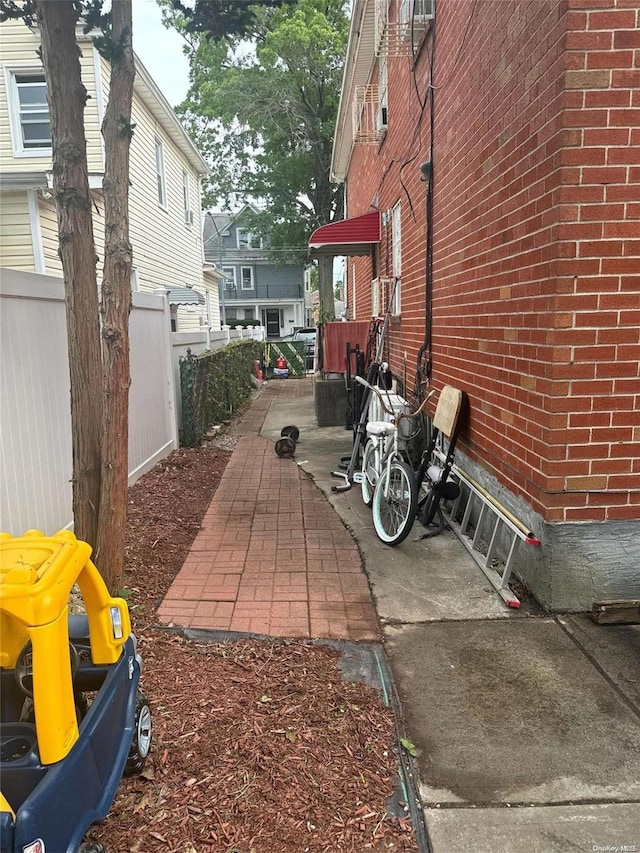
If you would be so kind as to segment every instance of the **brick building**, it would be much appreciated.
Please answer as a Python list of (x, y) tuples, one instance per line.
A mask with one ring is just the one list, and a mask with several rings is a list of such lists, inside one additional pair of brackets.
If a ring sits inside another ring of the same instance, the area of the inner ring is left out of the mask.
[[(517, 571), (541, 602), (551, 609), (586, 609), (596, 601), (640, 596), (640, 0), (355, 0), (332, 164), (335, 179), (346, 182), (348, 218), (380, 211), (380, 233), (362, 253), (347, 258), (346, 290), (350, 318), (364, 319), (381, 310), (392, 280), (397, 279), (390, 335), (391, 363), (411, 394), (416, 366), (436, 389), (448, 383), (468, 392), (471, 412), (459, 445), (459, 463), (537, 534), (543, 546), (520, 549)], [(349, 253), (342, 235), (335, 251)]]

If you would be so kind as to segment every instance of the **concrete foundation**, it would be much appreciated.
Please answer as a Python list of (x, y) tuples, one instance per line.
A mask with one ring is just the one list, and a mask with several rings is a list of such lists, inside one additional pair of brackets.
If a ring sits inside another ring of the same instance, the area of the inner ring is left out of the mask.
[(551, 612), (582, 611), (590, 610), (594, 602), (609, 600), (640, 599), (640, 520), (569, 523), (546, 523), (524, 500), (513, 495), (492, 476), (458, 452), (455, 463), (481, 484), (493, 496), (533, 531), (542, 543), (537, 548), (520, 542), (514, 572), (531, 591), (539, 603)]

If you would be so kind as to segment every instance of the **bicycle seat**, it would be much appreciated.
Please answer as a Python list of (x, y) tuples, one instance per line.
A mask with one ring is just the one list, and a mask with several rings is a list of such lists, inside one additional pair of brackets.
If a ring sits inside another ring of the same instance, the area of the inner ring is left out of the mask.
[(393, 423), (385, 421), (368, 421), (366, 428), (367, 434), (378, 437), (393, 435), (395, 428)]

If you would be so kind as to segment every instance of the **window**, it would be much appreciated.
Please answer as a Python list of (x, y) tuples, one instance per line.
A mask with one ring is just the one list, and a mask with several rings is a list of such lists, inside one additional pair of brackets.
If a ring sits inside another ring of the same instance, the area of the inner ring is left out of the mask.
[(378, 109), (376, 117), (376, 122), (377, 130), (386, 130), (388, 122), (387, 91), (387, 61), (386, 57), (380, 57), (379, 62), (379, 71), (378, 92), (379, 100)]
[(237, 249), (254, 249), (261, 248), (261, 240), (259, 236), (255, 235), (247, 229), (241, 228), (237, 228)]
[(231, 290), (235, 289), (236, 285), (236, 271), (235, 267), (222, 267), (222, 272), (227, 278), (225, 281), (225, 287), (227, 290)]
[(166, 190), (164, 164), (164, 152), (162, 143), (157, 137), (155, 140), (155, 158), (156, 166), (157, 188), (158, 205), (166, 209)]
[(13, 153), (18, 156), (51, 156), (51, 129), (44, 74), (40, 71), (16, 71), (7, 72), (7, 86), (10, 105)]
[(393, 275), (396, 280), (395, 292), (392, 307), (392, 314), (401, 314), (401, 205), (399, 201), (394, 207), (392, 211), (392, 247)]
[(380, 292), (380, 283), (378, 278), (373, 278), (371, 285), (371, 306), (372, 304), (371, 312), (372, 316), (377, 317), (380, 313), (380, 300), (379, 296)]
[(253, 284), (253, 267), (241, 267), (241, 288), (244, 290), (252, 290), (254, 285)]
[(189, 177), (187, 172), (184, 169), (182, 173), (183, 195), (184, 209), (185, 223), (189, 226), (193, 225), (194, 219), (193, 212), (190, 206)]
[(414, 48), (422, 35), (425, 32), (429, 22), (434, 16), (434, 0), (401, 0), (399, 11), (399, 19), (400, 35), (403, 40), (413, 36)]

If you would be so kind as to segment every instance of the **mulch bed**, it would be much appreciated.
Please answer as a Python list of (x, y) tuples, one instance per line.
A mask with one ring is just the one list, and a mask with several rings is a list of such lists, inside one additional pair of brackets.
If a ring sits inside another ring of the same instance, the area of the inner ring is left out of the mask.
[(189, 641), (159, 625), (155, 611), (184, 560), (230, 456), (223, 438), (197, 448), (176, 450), (131, 488), (125, 589), (143, 660), (142, 684), (154, 713), (152, 753), (141, 776), (123, 779), (106, 824), (91, 830), (88, 839), (102, 842), (110, 853), (300, 853), (307, 851), (418, 851), (409, 818), (397, 819), (387, 812), (387, 799), (393, 795), (397, 767), (393, 715), (372, 686), (344, 681), (338, 667), (339, 654), (332, 648), (303, 641), (244, 639), (238, 642), (206, 643)]

